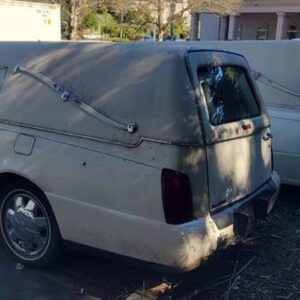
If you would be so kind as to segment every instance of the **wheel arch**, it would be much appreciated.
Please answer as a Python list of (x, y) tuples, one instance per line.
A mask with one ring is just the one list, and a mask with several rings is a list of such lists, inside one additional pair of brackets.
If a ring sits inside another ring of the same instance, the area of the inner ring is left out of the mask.
[(51, 210), (52, 216), (53, 216), (58, 227), (60, 232), (60, 229), (52, 206), (48, 198), (42, 188), (37, 184), (31, 180), (24, 176), (13, 172), (4, 172), (0, 173), (0, 193), (2, 192), (5, 187), (13, 183), (14, 182), (21, 181), (21, 180), (31, 185), (37, 189), (43, 194), (44, 198), (47, 202), (47, 204)]
[(4, 172), (0, 173), (0, 191), (2, 191), (7, 185), (11, 184), (16, 181), (21, 180), (22, 180), (32, 185), (41, 191), (45, 196), (47, 198), (42, 188), (37, 184), (31, 180), (24, 176), (13, 172)]
[[(0, 228), (0, 237), (9, 253), (15, 260), (19, 261), (25, 265), (32, 267), (43, 267), (48, 265), (60, 255), (62, 247), (62, 241), (61, 232), (57, 222), (57, 220), (50, 202), (45, 193), (38, 185), (24, 176), (11, 172), (0, 173), (0, 191), (1, 197), (0, 202), (1, 211), (0, 220), (1, 221)], [(21, 189), (25, 192), (35, 195), (44, 208), (48, 216), (48, 224), (51, 231), (48, 236), (47, 245), (42, 248), (41, 256), (36, 257), (36, 260), (20, 255), (8, 240), (4, 231), (2, 224), (2, 209), (5, 203), (1, 201), (2, 199), (4, 200), (7, 194), (14, 190), (14, 182), (16, 189)]]

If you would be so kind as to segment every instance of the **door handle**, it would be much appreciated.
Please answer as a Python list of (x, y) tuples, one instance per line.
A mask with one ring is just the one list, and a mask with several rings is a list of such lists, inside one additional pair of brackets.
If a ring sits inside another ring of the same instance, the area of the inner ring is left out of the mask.
[(273, 135), (271, 133), (267, 133), (264, 137), (263, 135), (263, 140), (266, 141), (267, 141), (273, 138)]

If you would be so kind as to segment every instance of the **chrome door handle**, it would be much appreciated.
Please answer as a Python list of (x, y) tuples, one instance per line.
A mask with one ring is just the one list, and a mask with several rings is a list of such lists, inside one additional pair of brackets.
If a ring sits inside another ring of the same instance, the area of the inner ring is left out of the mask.
[(271, 133), (267, 133), (264, 137), (263, 135), (263, 140), (266, 141), (267, 141), (273, 138), (273, 135)]

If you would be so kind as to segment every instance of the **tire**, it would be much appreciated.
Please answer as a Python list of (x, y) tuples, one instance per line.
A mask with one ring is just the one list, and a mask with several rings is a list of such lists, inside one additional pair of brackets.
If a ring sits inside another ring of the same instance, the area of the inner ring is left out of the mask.
[(21, 263), (25, 266), (39, 268), (47, 266), (57, 258), (60, 252), (62, 243), (58, 226), (51, 208), (46, 197), (42, 191), (33, 185), (24, 180), (19, 180), (5, 187), (0, 193), (0, 237), (9, 253), (16, 261)]

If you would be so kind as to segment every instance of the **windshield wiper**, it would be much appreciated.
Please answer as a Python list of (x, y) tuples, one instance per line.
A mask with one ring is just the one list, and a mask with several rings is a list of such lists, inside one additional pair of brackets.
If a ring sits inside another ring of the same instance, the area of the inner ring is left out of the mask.
[(88, 114), (92, 116), (98, 120), (111, 126), (119, 129), (124, 130), (130, 133), (134, 133), (137, 129), (137, 125), (134, 121), (127, 124), (124, 124), (116, 121), (97, 111), (92, 107), (68, 90), (62, 86), (53, 81), (49, 78), (38, 72), (31, 69), (24, 68), (18, 64), (14, 69), (14, 74), (23, 74), (47, 86), (59, 94), (60, 98), (64, 101), (69, 102), (75, 105), (83, 111)]

